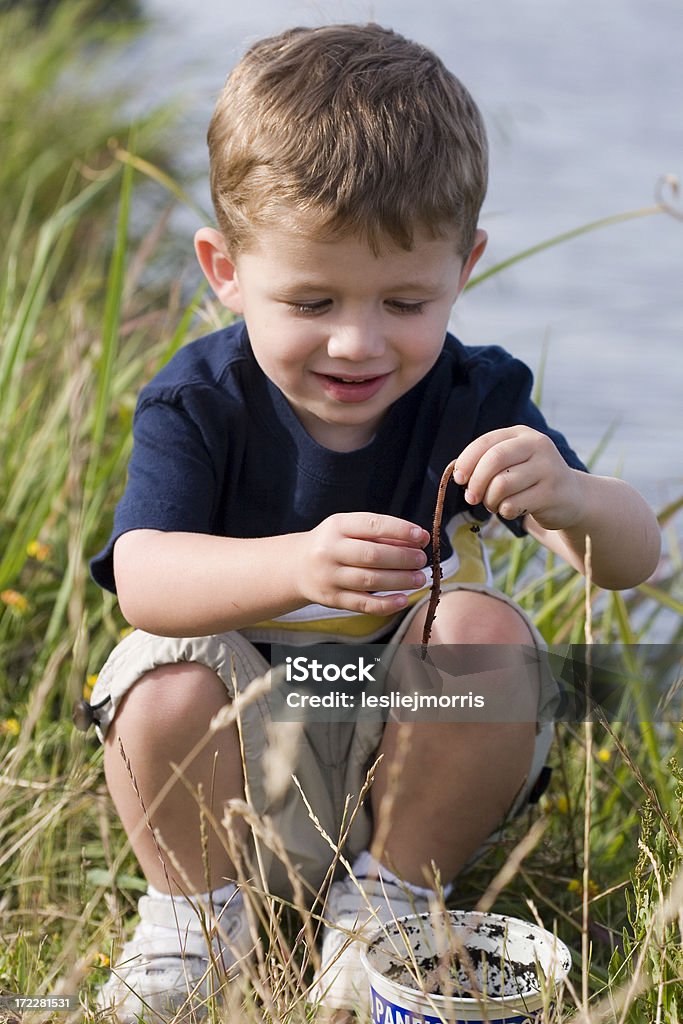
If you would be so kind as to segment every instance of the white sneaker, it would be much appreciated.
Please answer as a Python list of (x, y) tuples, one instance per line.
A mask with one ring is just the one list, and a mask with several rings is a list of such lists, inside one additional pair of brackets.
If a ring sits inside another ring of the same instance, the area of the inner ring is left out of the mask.
[(316, 974), (309, 995), (309, 1001), (330, 1010), (353, 1010), (360, 1016), (368, 1015), (370, 1010), (369, 983), (360, 960), (361, 949), (367, 945), (368, 938), (383, 925), (408, 914), (419, 914), (430, 910), (429, 897), (414, 894), (397, 883), (373, 879), (348, 877), (331, 885), (325, 907), (325, 924), (323, 934), (320, 971)]
[[(141, 1020), (162, 1024), (181, 1011), (187, 1011), (187, 1020), (197, 1020), (207, 1012), (204, 1004), (210, 993), (218, 988), (217, 979), (212, 974), (212, 964), (205, 935), (198, 913), (182, 896), (173, 900), (146, 895), (140, 898), (138, 905), (140, 920), (130, 941), (125, 944), (108, 980), (98, 992), (96, 999), (98, 1010), (114, 1009), (118, 1024), (137, 1024)], [(202, 904), (205, 929), (211, 940), (213, 961), (222, 976), (233, 977), (239, 972), (240, 964), (254, 948), (242, 899), (239, 894), (222, 909), (214, 904), (210, 911)]]

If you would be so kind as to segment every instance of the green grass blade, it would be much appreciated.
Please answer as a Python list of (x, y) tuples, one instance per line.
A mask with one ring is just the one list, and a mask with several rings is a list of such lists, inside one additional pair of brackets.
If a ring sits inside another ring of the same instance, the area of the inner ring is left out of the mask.
[(638, 592), (660, 605), (668, 608), (683, 619), (683, 601), (679, 600), (670, 594), (657, 587), (647, 583), (643, 583), (637, 588)]
[(489, 278), (520, 262), (548, 249), (572, 240), (584, 234), (631, 220), (646, 217), (665, 212), (664, 205), (657, 205), (624, 212), (595, 220), (552, 237), (523, 250), (491, 267), (470, 279), (466, 287), (466, 291), (479, 285)]
[(6, 431), (17, 404), (19, 378), (26, 353), (34, 335), (37, 321), (44, 308), (50, 286), (69, 243), (77, 220), (88, 206), (108, 183), (103, 179), (92, 183), (73, 199), (61, 207), (43, 226), (40, 231), (28, 283), (7, 331), (0, 354), (0, 426)]
[[(665, 799), (666, 789), (666, 782), (662, 768), (663, 761), (659, 744), (651, 719), (651, 712), (644, 699), (642, 687), (636, 686), (633, 695), (642, 742), (649, 758), (649, 766), (656, 788), (662, 799)], [(612, 592), (611, 597), (612, 605), (619, 628), (620, 636), (623, 647), (623, 657), (627, 674), (633, 677), (638, 675), (639, 665), (633, 651), (639, 640), (637, 632), (633, 629), (624, 597), (621, 592)]]
[(92, 477), (96, 472), (105, 434), (110, 402), (113, 371), (118, 347), (127, 254), (128, 229), (132, 191), (133, 167), (127, 163), (123, 169), (115, 243), (112, 254), (107, 285), (102, 334), (102, 354), (99, 361), (91, 443), (91, 452), (86, 485), (86, 495), (92, 485)]

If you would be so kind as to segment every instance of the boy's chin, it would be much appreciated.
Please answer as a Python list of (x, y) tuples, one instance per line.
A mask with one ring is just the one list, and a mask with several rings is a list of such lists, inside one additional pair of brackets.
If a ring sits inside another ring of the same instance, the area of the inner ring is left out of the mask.
[(385, 412), (368, 420), (353, 422), (352, 417), (324, 417), (299, 417), (308, 434), (321, 446), (333, 451), (342, 452), (350, 452), (363, 447), (372, 441)]

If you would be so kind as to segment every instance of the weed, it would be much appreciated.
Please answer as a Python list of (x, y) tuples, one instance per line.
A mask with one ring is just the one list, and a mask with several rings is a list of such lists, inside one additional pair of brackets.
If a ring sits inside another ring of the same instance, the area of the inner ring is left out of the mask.
[[(216, 311), (198, 292), (183, 302), (179, 283), (145, 273), (168, 238), (164, 212), (142, 232), (131, 230), (133, 196), (144, 174), (166, 207), (184, 194), (154, 160), (143, 126), (137, 126), (137, 149), (109, 138), (130, 139), (129, 125), (116, 126), (114, 96), (94, 109), (54, 101), (83, 35), (82, 15), (69, 14), (66, 3), (58, 21), (42, 23), (39, 37), (16, 12), (1, 15), (0, 108), (5, 152), (0, 177), (5, 202), (0, 294), (0, 964), (0, 992), (81, 993), (85, 1008), (60, 1022), (94, 1020), (92, 994), (121, 945), (122, 931), (145, 885), (103, 785), (101, 748), (71, 726), (71, 707), (126, 627), (112, 596), (102, 594), (86, 576), (87, 555), (101, 547), (125, 478), (134, 398), (143, 383), (188, 339), (199, 318), (214, 324)], [(574, 949), (584, 948), (572, 976), (577, 998), (563, 1019), (679, 1022), (681, 1018), (681, 730), (675, 721), (656, 725), (647, 716), (626, 722), (596, 723), (590, 735), (568, 723), (557, 727), (553, 781), (539, 808), (510, 824), (500, 841), (458, 883), (455, 899), (463, 909), (477, 904), (522, 917), (539, 917)], [(683, 639), (680, 557), (673, 533), (655, 580), (626, 594), (603, 595), (569, 570), (529, 541), (519, 543), (494, 530), (489, 540), (496, 583), (530, 613), (551, 646), (584, 642), (588, 616), (596, 643), (622, 645), (625, 674), (639, 676), (632, 652), (656, 634), (672, 646)], [(214, 1018), (305, 1022), (305, 991), (317, 961), (316, 938), (322, 906), (290, 863), (293, 899), (276, 901), (266, 893), (258, 855), (230, 848), (247, 896), (256, 954), (247, 989), (229, 991), (237, 1010), (211, 1003)], [(270, 822), (255, 817), (248, 798), (220, 812), (246, 818), (261, 849), (287, 859)], [(683, 497), (659, 514), (664, 531), (679, 520)], [(339, 837), (331, 836), (330, 866), (339, 860)], [(214, 811), (198, 791), (207, 823)], [(586, 810), (586, 779), (590, 781), (590, 816)]]

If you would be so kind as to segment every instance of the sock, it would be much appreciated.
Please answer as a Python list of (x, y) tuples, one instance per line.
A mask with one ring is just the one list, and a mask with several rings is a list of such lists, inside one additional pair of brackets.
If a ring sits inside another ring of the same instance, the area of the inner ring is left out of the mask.
[[(237, 890), (237, 886), (233, 883), (229, 883), (222, 888), (203, 893), (190, 894), (191, 903), (199, 903), (207, 905), (211, 902), (215, 908), (222, 909), (229, 901), (232, 908), (242, 902), (242, 894)], [(173, 896), (155, 889), (152, 885), (148, 885), (147, 894), (151, 898), (169, 901), (186, 899), (180, 894)]]
[[(169, 907), (174, 900), (177, 907), (183, 903), (191, 903), (194, 907), (201, 906), (205, 908), (211, 907), (212, 921), (216, 918), (217, 928), (212, 939), (214, 954), (219, 958), (226, 952), (226, 935), (221, 929), (223, 924), (230, 928), (222, 912), (229, 902), (230, 911), (241, 911), (243, 906), (243, 896), (234, 883), (230, 883), (225, 886), (210, 892), (190, 894), (188, 901), (182, 894), (172, 896), (159, 890), (148, 884), (147, 893), (148, 897), (165, 902)], [(145, 937), (155, 939), (167, 939), (170, 931), (176, 936), (179, 928), (170, 914), (168, 924), (145, 923)], [(195, 933), (202, 930), (199, 918), (190, 917), (191, 923), (187, 928)], [(235, 958), (230, 955), (230, 962)]]
[[(434, 890), (428, 887), (423, 887), (403, 880), (374, 858), (368, 850), (363, 850), (356, 858), (352, 866), (353, 873), (358, 877), (378, 878), (386, 882), (397, 884), (417, 897), (428, 898), (434, 895)], [(453, 888), (453, 882), (443, 886), (444, 899), (449, 897)]]

